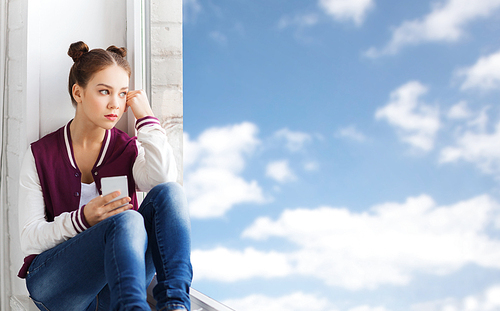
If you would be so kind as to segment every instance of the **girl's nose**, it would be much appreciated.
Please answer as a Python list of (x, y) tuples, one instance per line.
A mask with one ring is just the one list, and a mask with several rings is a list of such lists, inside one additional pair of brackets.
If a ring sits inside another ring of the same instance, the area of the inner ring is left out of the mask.
[(108, 108), (111, 109), (115, 109), (119, 108), (120, 103), (118, 99), (114, 96), (112, 96), (111, 95), (110, 100), (108, 104)]

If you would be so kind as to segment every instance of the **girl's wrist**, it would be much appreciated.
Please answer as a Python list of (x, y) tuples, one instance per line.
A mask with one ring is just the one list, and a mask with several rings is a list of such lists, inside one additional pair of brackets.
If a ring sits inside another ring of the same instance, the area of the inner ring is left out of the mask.
[(151, 108), (149, 105), (146, 107), (140, 107), (139, 109), (136, 107), (131, 107), (133, 113), (136, 119), (141, 119), (145, 117), (151, 116), (154, 117), (154, 114)]

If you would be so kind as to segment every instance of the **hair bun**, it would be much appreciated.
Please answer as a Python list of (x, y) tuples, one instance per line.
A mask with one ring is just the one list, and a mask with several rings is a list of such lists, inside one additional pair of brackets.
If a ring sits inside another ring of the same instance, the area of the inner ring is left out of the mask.
[(121, 56), (121, 57), (125, 57), (127, 55), (127, 51), (126, 48), (123, 47), (119, 48), (113, 45), (111, 46), (110, 46), (106, 49), (107, 51), (115, 53)]
[(68, 51), (68, 55), (72, 58), (74, 62), (76, 62), (80, 59), (82, 55), (88, 52), (89, 52), (89, 47), (83, 41), (79, 41), (71, 44)]

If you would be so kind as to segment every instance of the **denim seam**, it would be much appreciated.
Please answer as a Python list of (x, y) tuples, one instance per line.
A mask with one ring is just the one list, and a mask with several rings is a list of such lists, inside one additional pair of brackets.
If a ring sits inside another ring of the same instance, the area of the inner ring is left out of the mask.
[(116, 224), (116, 222), (113, 218), (113, 225), (115, 228), (115, 230), (112, 231), (112, 240), (113, 264), (116, 269), (116, 278), (119, 280), (115, 283), (117, 283), (117, 289), (119, 294), (118, 296), (120, 300), (122, 297), (121, 278), (120, 272), (117, 263), (116, 265), (116, 261), (117, 255), (116, 257), (115, 242)]
[[(155, 232), (156, 235), (157, 245), (160, 254), (164, 254), (165, 252), (164, 246), (164, 242), (161, 238), (161, 235), (158, 234), (158, 232)], [(156, 200), (152, 200), (151, 204), (152, 204), (155, 214), (154, 220), (155, 222), (155, 229), (159, 228), (158, 223), (159, 221), (157, 215), (157, 208), (156, 203), (155, 205)], [(164, 258), (161, 258), (162, 268), (165, 274), (165, 279), (168, 280), (169, 278), (169, 272), (166, 267)]]

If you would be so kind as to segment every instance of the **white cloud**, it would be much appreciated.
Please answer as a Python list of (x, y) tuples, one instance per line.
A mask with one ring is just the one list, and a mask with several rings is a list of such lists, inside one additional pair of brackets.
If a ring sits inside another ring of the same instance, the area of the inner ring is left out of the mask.
[(500, 51), (496, 52), (497, 53), (482, 57), (471, 67), (460, 69), (457, 73), (458, 76), (464, 76), (465, 80), (461, 86), (461, 90), (473, 89), (477, 89), (486, 91), (494, 89), (500, 89)]
[(364, 306), (355, 307), (348, 310), (349, 311), (390, 311), (384, 307), (373, 307), (366, 305), (362, 305)]
[(338, 309), (332, 309), (328, 300), (324, 298), (317, 297), (316, 295), (307, 294), (300, 292), (297, 292), (281, 297), (270, 297), (262, 295), (253, 295), (240, 299), (234, 299), (223, 301), (224, 304), (238, 311), (253, 311), (257, 310), (262, 311), (274, 311), (278, 310), (295, 311), (300, 311), (304, 310), (313, 311), (334, 311)]
[(387, 55), (396, 54), (403, 47), (409, 45), (415, 45), (426, 42), (453, 42), (462, 38), (464, 34), (464, 29), (466, 25), (477, 19), (487, 17), (493, 14), (500, 6), (500, 0), (477, 0), (473, 1), (467, 0), (447, 0), (434, 3), (431, 12), (422, 18), (404, 22), (393, 31), (391, 41), (383, 49), (371, 48), (365, 54), (370, 57), (378, 57), (382, 55)]
[(202, 9), (202, 7), (198, 0), (183, 0), (183, 22), (185, 23), (190, 22), (196, 20), (197, 16), (201, 13)]
[(463, 101), (461, 101), (450, 108), (447, 115), (449, 119), (465, 119), (470, 118), (472, 114), (468, 107), (467, 102)]
[(482, 132), (484, 133), (489, 122), (489, 118), (488, 111), (491, 108), (488, 106), (486, 106), (478, 113), (476, 117), (468, 122), (468, 126), (472, 129), (475, 127), (476, 131)]
[(319, 165), (318, 162), (314, 161), (309, 161), (305, 163), (304, 164), (304, 170), (309, 172), (316, 171), (319, 169)]
[(290, 182), (296, 180), (297, 178), (290, 167), (288, 161), (286, 160), (278, 160), (280, 161), (275, 161), (268, 164), (266, 168), (266, 176), (267, 176), (281, 183)]
[(206, 218), (211, 217), (220, 217), (230, 210), (234, 205), (247, 202), (260, 203), (264, 202), (262, 190), (256, 181), (248, 181), (239, 176), (246, 166), (246, 158), (252, 154), (261, 141), (257, 137), (258, 128), (252, 123), (245, 122), (237, 125), (207, 129), (195, 140), (191, 140), (186, 133), (184, 137), (184, 161), (185, 187), (192, 217)]
[(299, 151), (303, 149), (306, 143), (311, 141), (312, 139), (311, 135), (303, 132), (296, 131), (292, 131), (287, 128), (285, 128), (275, 132), (274, 137), (278, 139), (283, 139), (286, 141), (286, 145), (287, 149), (293, 152)]
[(216, 42), (223, 45), (227, 43), (227, 36), (224, 34), (218, 31), (213, 31), (209, 33), (209, 37)]
[(374, 5), (374, 0), (319, 0), (319, 5), (325, 12), (327, 14), (331, 16), (336, 20), (342, 22), (346, 21), (350, 21), (354, 22), (358, 27), (363, 23), (367, 13)]
[[(334, 307), (330, 301), (326, 298), (317, 296), (317, 295), (300, 292), (296, 292), (280, 297), (273, 297), (257, 294), (252, 295), (239, 299), (231, 299), (223, 301), (224, 304), (235, 310), (242, 311), (253, 311), (257, 310), (262, 311), (274, 311), (278, 310), (295, 311), (300, 311), (304, 310), (313, 311), (339, 311), (340, 309)], [(362, 305), (343, 310), (352, 311), (388, 311), (388, 309), (381, 307), (373, 307), (366, 305)]]
[(263, 203), (265, 200), (263, 196), (262, 190), (256, 180), (247, 181), (236, 174), (226, 169), (220, 168), (200, 168), (186, 176), (185, 183), (188, 200), (190, 203), (191, 216), (195, 218), (209, 218), (222, 216), (237, 204), (244, 203)]
[(441, 150), (440, 155), (440, 163), (447, 163), (462, 160), (476, 164), (484, 173), (491, 174), (496, 174), (500, 178), (500, 148), (498, 148), (498, 144), (500, 141), (500, 122), (496, 125), (495, 130), (491, 133), (484, 132), (484, 112), (479, 116), (479, 120), (475, 119), (479, 129), (474, 131), (470, 130), (467, 131), (459, 137), (457, 139), (455, 146), (449, 146)]
[(500, 210), (499, 204), (487, 195), (480, 196), (448, 206), (438, 206), (427, 194), (416, 197), (410, 197), (403, 203), (386, 203), (372, 207), (369, 212), (355, 213), (344, 208), (322, 207), (313, 210), (305, 209), (285, 210), (277, 220), (264, 217), (257, 219), (241, 236), (259, 241), (272, 237), (282, 238), (297, 245), (299, 250), (284, 254), (293, 268), (290, 273), (313, 277), (323, 280), (328, 286), (339, 286), (354, 290), (368, 288), (372, 289), (384, 284), (405, 285), (411, 281), (414, 273), (425, 273), (439, 275), (452, 273), (469, 263), (484, 267), (500, 269), (500, 241), (489, 237), (484, 230), (494, 223)]
[(305, 209), (285, 210), (277, 220), (264, 217), (259, 218), (242, 233), (242, 237), (252, 239), (256, 242), (271, 238), (280, 239), (296, 245), (297, 249), (289, 252), (261, 251), (250, 248), (240, 251), (220, 247), (213, 250), (193, 252), (193, 262), (198, 278), (229, 282), (245, 280), (257, 277), (270, 278), (300, 275), (319, 279), (329, 286), (337, 286), (353, 290), (374, 289), (382, 285), (407, 285), (417, 273), (444, 275), (456, 272), (467, 264), (474, 264), (485, 268), (500, 269), (500, 241), (489, 236), (487, 230), (500, 229), (500, 204), (486, 194), (447, 206), (439, 206), (427, 195), (409, 198), (403, 203), (386, 203), (374, 206), (367, 212), (356, 213), (344, 208), (322, 207), (315, 209)]
[(417, 304), (416, 304), (411, 307), (411, 311), (496, 311), (500, 310), (500, 285), (494, 285), (487, 289), (482, 293), (474, 295), (469, 295), (461, 299), (455, 298), (450, 298)]
[(243, 251), (231, 250), (221, 247), (210, 250), (193, 250), (191, 257), (193, 268), (196, 272), (194, 276), (196, 280), (209, 279), (230, 282), (258, 277), (266, 278), (281, 277), (291, 274), (291, 266), (285, 255), (277, 252), (262, 252), (251, 248), (247, 248)]
[(399, 133), (400, 138), (405, 142), (416, 148), (420, 149), (424, 151), (429, 151), (433, 149), (435, 136), (440, 127), (439, 113), (438, 109), (425, 104), (418, 99), (427, 92), (427, 88), (418, 81), (412, 81), (403, 85), (391, 93), (389, 103), (384, 107), (377, 109), (375, 116), (377, 120), (384, 119), (397, 129)]
[(337, 137), (346, 138), (359, 142), (363, 142), (366, 140), (366, 136), (353, 125), (343, 128), (340, 129), (336, 132), (335, 136)]

